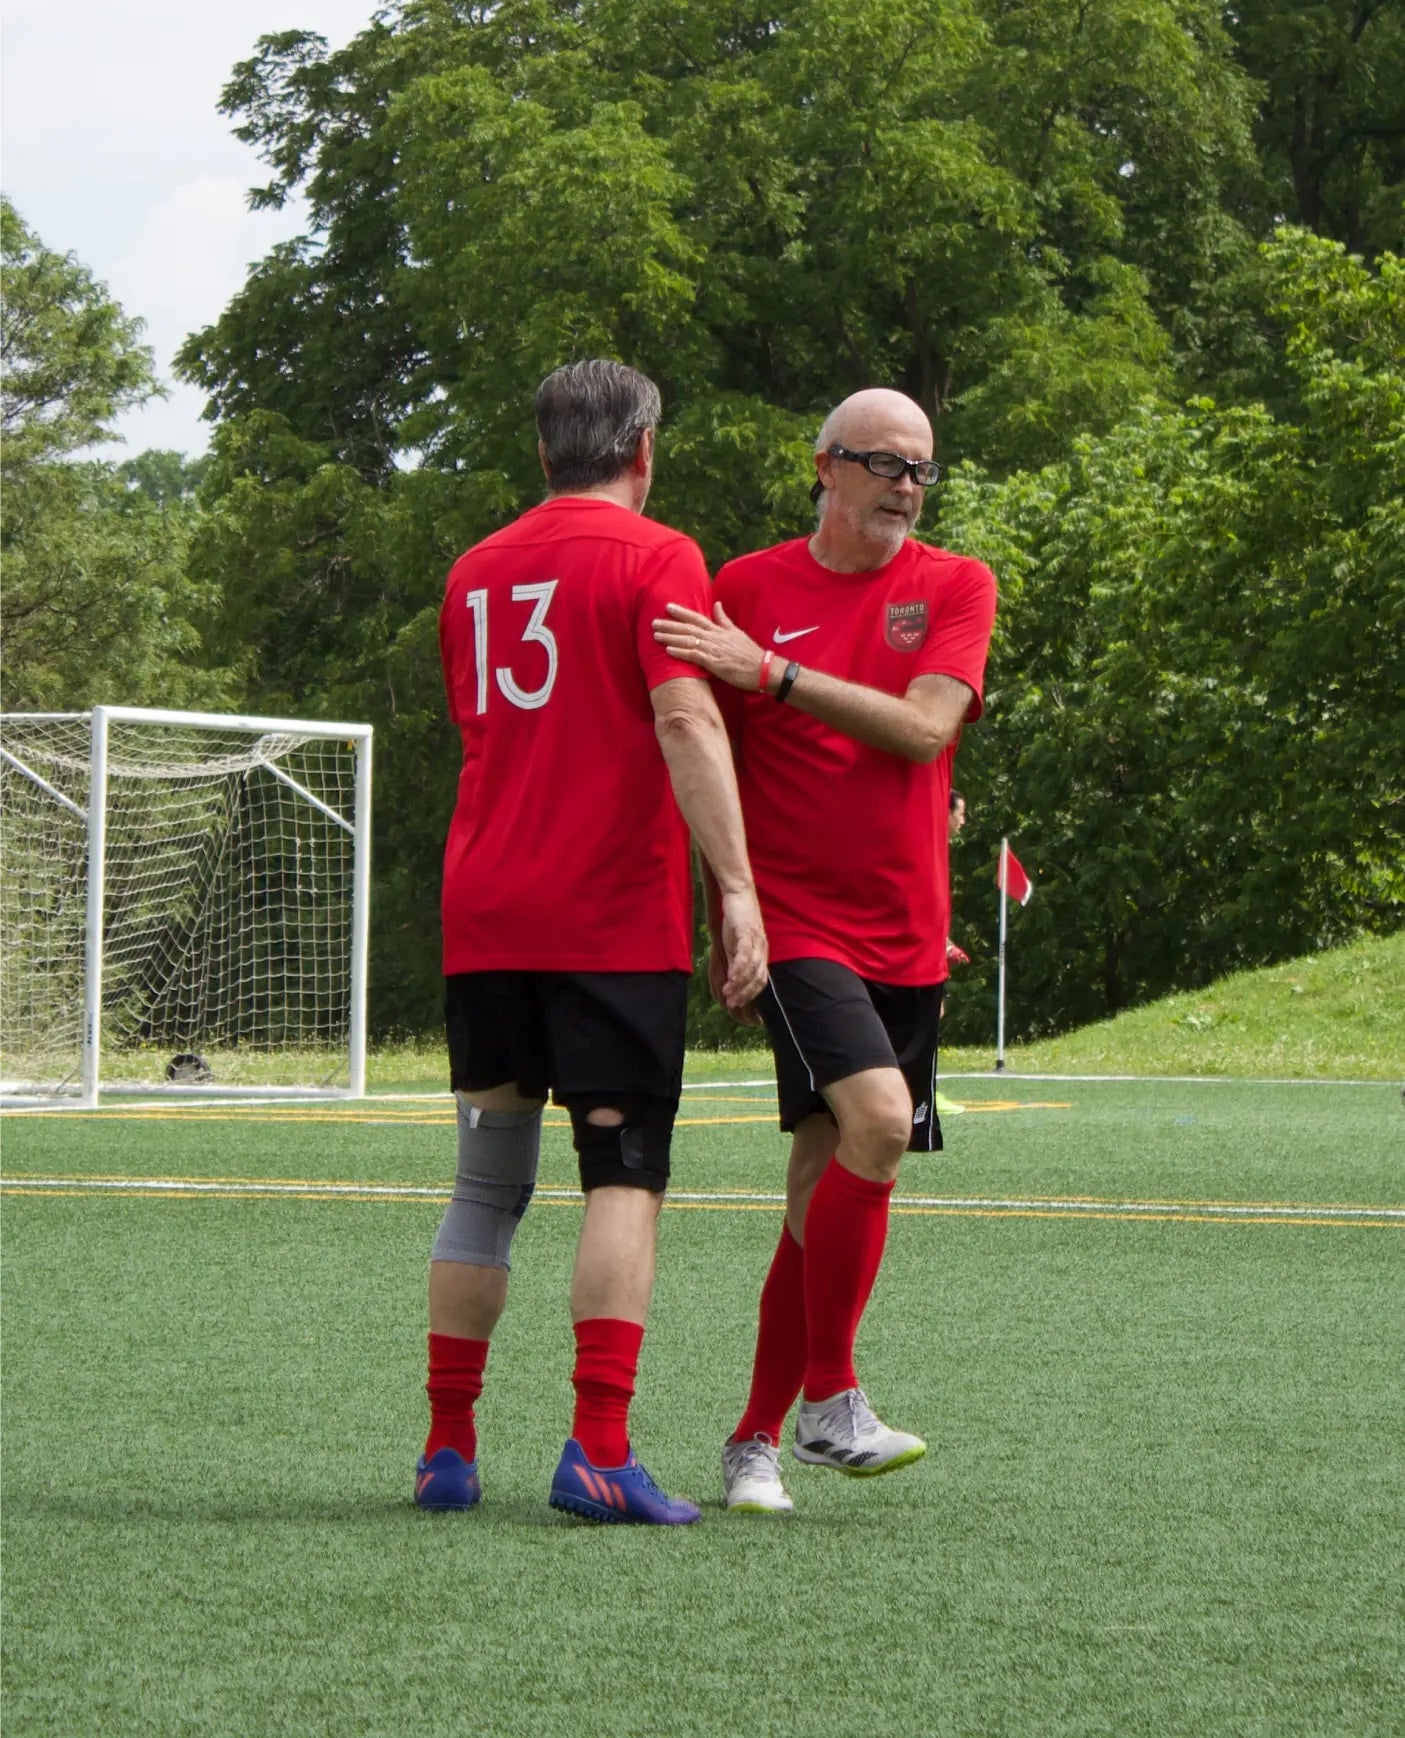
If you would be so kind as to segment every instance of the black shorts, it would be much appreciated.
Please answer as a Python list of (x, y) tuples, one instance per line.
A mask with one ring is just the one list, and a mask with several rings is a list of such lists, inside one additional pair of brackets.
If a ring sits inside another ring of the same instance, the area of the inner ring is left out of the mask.
[(896, 986), (865, 979), (847, 967), (823, 958), (772, 962), (769, 981), (757, 1004), (766, 1026), (775, 1058), (781, 1129), (790, 1133), (805, 1116), (829, 1109), (822, 1089), (865, 1069), (898, 1067), (907, 1082), (914, 1106), (909, 1151), (942, 1151), (942, 1136), (935, 1106), (936, 1066), (943, 985)]
[(681, 1091), (686, 1022), (688, 975), (680, 971), (597, 973), (491, 971), (447, 975), (445, 982), (445, 1019), (453, 1090), (475, 1092), (514, 1082), (524, 1097), (552, 1097), (559, 1106), (592, 1108), (615, 1101), (646, 1101), (677, 1106)]

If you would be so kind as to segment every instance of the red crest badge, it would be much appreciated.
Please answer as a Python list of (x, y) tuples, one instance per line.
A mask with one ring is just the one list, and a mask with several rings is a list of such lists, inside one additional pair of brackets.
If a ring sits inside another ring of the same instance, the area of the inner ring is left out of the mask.
[(888, 604), (885, 642), (891, 648), (900, 652), (914, 652), (924, 643), (928, 630), (928, 602), (923, 600), (906, 603)]

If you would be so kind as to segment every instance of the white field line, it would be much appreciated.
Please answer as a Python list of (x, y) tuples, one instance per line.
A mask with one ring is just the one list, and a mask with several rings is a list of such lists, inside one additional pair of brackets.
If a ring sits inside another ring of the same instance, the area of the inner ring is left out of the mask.
[(1046, 1082), (1148, 1084), (1335, 1087), (1344, 1086), (1394, 1089), (1393, 1080), (1368, 1080), (1325, 1077), (1276, 1077), (1176, 1076), (1133, 1074), (1075, 1074), (1015, 1072), (1008, 1069), (1001, 1071), (939, 1072), (938, 1085), (944, 1080), (987, 1080), (1009, 1084), (1028, 1082)]
[[(1315, 1203), (1235, 1203), (1182, 1200), (1176, 1202), (1039, 1197), (972, 1197), (894, 1196), (894, 1210), (909, 1209), (1024, 1213), (1038, 1211), (1090, 1216), (1127, 1215), (1181, 1217), (1191, 1210), (1216, 1217), (1254, 1219), (1299, 1218), (1305, 1214), (1330, 1220), (1383, 1219), (1405, 1223), (1405, 1206), (1326, 1205)], [(446, 1200), (450, 1191), (445, 1187), (305, 1181), (231, 1181), (167, 1178), (10, 1177), (0, 1179), (0, 1190), (16, 1193), (58, 1190), (100, 1193), (319, 1198)], [(784, 1194), (738, 1191), (671, 1191), (666, 1199), (671, 1203), (716, 1206), (784, 1206)], [(548, 1186), (537, 1190), (539, 1200), (554, 1202), (580, 1202), (579, 1190)]]
[(686, 1092), (704, 1092), (715, 1090), (738, 1088), (767, 1088), (774, 1096), (775, 1086), (774, 1078), (756, 1080), (732, 1081), (709, 1081), (684, 1084), (682, 1090)]
[[(1046, 1082), (1217, 1085), (1273, 1086), (1347, 1086), (1392, 1088), (1394, 1081), (1325, 1077), (1174, 1076), (1135, 1074), (1105, 1074), (1029, 1073), (1014, 1070), (948, 1071), (939, 1068), (938, 1083), (954, 1080), (986, 1080), (999, 1083)], [(686, 1083), (682, 1090), (699, 1092), (738, 1087), (767, 1087), (774, 1093), (774, 1079), (759, 1080)]]
[[(256, 1088), (242, 1088), (237, 1096), (220, 1097), (216, 1089), (208, 1089), (197, 1102), (192, 1096), (179, 1098), (173, 1093), (155, 1097), (128, 1097), (120, 1104), (106, 1103), (100, 1109), (118, 1110), (170, 1110), (179, 1105), (197, 1104), (197, 1108), (208, 1109), (227, 1104), (250, 1108), (306, 1103), (317, 1109), (330, 1104), (353, 1113), (378, 1104), (452, 1104), (453, 1094), (447, 1089), (424, 1092), (380, 1093), (372, 1091), (361, 1099), (325, 1095), (320, 1101), (309, 1096), (300, 1101), (270, 1093), (261, 1096)], [(0, 1083), (0, 1111), (7, 1115), (47, 1114), (78, 1109), (73, 1099), (38, 1099), (32, 1094), (5, 1103), (6, 1088)], [(734, 1088), (765, 1088), (774, 1099), (776, 1086), (773, 1079), (726, 1082), (701, 1082), (684, 1084), (682, 1091), (702, 1093)]]
[[(1011, 1086), (1027, 1083), (1115, 1084), (1276, 1087), (1349, 1087), (1394, 1090), (1393, 1080), (1284, 1077), (1176, 1076), (1157, 1075), (1028, 1073), (990, 1070), (939, 1072), (938, 1082), (985, 1080)], [(369, 1093), (364, 1099), (323, 1099), (353, 1113), (378, 1103), (445, 1103), (453, 1096), (446, 1090), (411, 1093)], [(682, 1092), (704, 1093), (738, 1089), (765, 1089), (774, 1098), (774, 1080), (754, 1080), (686, 1082)], [(29, 1102), (0, 1103), (0, 1112), (7, 1116), (50, 1115), (77, 1108), (71, 1101)], [(239, 1098), (202, 1097), (197, 1108), (215, 1108), (223, 1104), (237, 1104), (242, 1108), (290, 1104), (289, 1098), (254, 1096), (258, 1089), (244, 1089)], [(100, 1107), (115, 1110), (171, 1110), (176, 1104), (194, 1102), (170, 1095), (148, 1099), (129, 1099), (121, 1104)]]

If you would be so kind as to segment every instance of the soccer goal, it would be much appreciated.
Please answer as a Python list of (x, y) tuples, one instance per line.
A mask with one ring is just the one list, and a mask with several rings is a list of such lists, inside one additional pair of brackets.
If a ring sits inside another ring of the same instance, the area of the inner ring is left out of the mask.
[(82, 714), (0, 714), (0, 1088), (9, 1099), (93, 1106), (109, 1091), (291, 1093), (360, 1097), (364, 1093), (371, 794), (371, 726), (100, 706)]

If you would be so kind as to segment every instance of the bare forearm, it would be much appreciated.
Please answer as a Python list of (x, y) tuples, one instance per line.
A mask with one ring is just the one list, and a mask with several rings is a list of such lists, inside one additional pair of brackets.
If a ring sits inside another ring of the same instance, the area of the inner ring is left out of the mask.
[[(801, 668), (787, 695), (786, 704), (813, 717), (861, 743), (916, 762), (928, 762), (937, 758), (955, 737), (960, 726), (960, 716), (935, 719), (915, 707), (909, 698), (864, 686), (808, 668)], [(784, 669), (773, 664), (766, 690), (775, 696), (784, 677)]]
[(720, 603), (714, 607), (715, 620), (670, 602), (667, 616), (654, 621), (655, 638), (679, 659), (696, 664), (711, 675), (744, 692), (755, 692), (759, 685), (775, 699), (786, 685), (786, 702), (859, 742), (915, 762), (932, 762), (955, 740), (972, 700), (973, 690), (959, 679), (935, 672), (917, 677), (902, 696), (868, 687), (797, 665), (794, 682), (785, 684), (787, 665), (772, 651), (765, 652), (748, 634), (731, 621)]
[(721, 723), (680, 714), (659, 719), (657, 734), (668, 768), (675, 799), (718, 889), (719, 896), (752, 889), (752, 877), (746, 853), (738, 793), (729, 742)]

